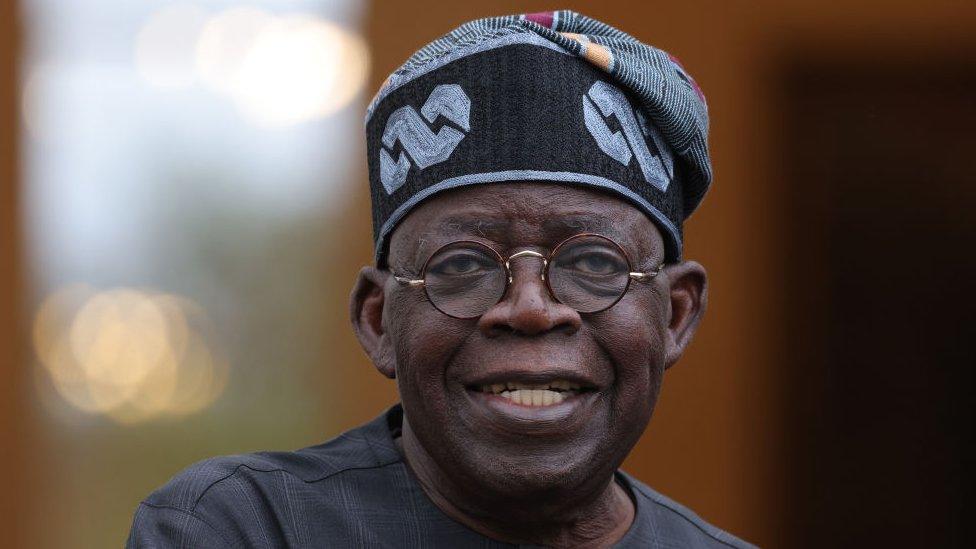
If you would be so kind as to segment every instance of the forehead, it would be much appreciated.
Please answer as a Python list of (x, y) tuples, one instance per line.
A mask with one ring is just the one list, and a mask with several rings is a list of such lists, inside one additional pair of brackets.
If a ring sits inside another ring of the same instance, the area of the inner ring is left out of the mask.
[(629, 202), (610, 194), (571, 185), (533, 182), (515, 182), (478, 185), (451, 190), (431, 198), (412, 211), (393, 232), (390, 243), (390, 260), (421, 255), (430, 248), (461, 238), (470, 238), (489, 241), (502, 249), (512, 246), (529, 246), (549, 247), (566, 237), (583, 232), (597, 233), (614, 239), (628, 250), (643, 256), (656, 252), (663, 258), (663, 239), (650, 219)]

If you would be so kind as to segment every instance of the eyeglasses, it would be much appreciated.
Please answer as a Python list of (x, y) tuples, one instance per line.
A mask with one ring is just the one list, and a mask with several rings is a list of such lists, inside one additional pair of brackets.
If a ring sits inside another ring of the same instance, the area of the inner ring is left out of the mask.
[(441, 312), (451, 317), (464, 319), (480, 317), (502, 299), (513, 280), (510, 266), (513, 259), (525, 257), (542, 258), (542, 269), (540, 275), (553, 299), (582, 313), (593, 313), (605, 310), (616, 304), (628, 290), (631, 281), (646, 282), (659, 274), (663, 265), (650, 272), (634, 272), (630, 260), (620, 245), (608, 238), (597, 234), (582, 233), (563, 240), (546, 256), (533, 250), (521, 250), (505, 258), (491, 247), (476, 241), (462, 240), (449, 243), (436, 250), (425, 263), (419, 279), (395, 276), (398, 283), (412, 287), (423, 287), (430, 302)]

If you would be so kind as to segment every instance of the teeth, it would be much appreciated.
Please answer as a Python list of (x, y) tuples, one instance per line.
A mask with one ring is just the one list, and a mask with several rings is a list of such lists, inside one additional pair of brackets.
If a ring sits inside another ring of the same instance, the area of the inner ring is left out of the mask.
[(547, 406), (561, 403), (568, 396), (563, 393), (546, 389), (516, 389), (503, 391), (499, 394), (517, 404), (529, 406)]
[(497, 394), (518, 404), (529, 406), (547, 406), (560, 403), (570, 396), (579, 392), (581, 385), (564, 380), (556, 380), (551, 382), (542, 384), (529, 384), (518, 382), (510, 382), (481, 385), (480, 390), (486, 393)]
[(481, 390), (485, 392), (493, 392), (498, 393), (506, 390), (535, 389), (541, 389), (567, 391), (580, 391), (581, 385), (563, 380), (557, 380), (548, 383), (536, 384), (530, 384), (518, 382), (497, 383), (490, 385), (481, 385)]
[(549, 384), (551, 388), (563, 390), (570, 390), (577, 391), (580, 389), (580, 385), (563, 380), (558, 380)]

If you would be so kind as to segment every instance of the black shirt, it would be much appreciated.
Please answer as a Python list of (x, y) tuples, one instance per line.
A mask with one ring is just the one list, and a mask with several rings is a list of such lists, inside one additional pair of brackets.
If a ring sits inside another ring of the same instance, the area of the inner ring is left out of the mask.
[[(293, 452), (265, 452), (209, 459), (191, 466), (143, 501), (137, 509), (127, 544), (128, 548), (293, 547), (515, 547), (481, 535), (445, 515), (424, 493), (396, 449), (393, 438), (402, 423), (402, 408), (397, 404), (376, 419), (323, 444)], [(635, 506), (634, 522), (616, 547), (676, 548), (681, 547), (752, 547), (735, 537), (708, 524), (686, 508), (661, 495), (620, 470), (616, 478), (631, 496)]]

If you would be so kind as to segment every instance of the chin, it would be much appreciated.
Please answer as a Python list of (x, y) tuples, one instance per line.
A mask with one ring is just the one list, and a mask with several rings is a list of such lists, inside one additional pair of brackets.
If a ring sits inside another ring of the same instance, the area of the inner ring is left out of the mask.
[(499, 444), (485, 440), (473, 441), (466, 439), (453, 443), (459, 451), (443, 457), (457, 461), (447, 466), (454, 468), (461, 483), (487, 499), (512, 502), (531, 501), (538, 505), (548, 501), (560, 506), (575, 501), (578, 494), (592, 494), (597, 487), (608, 482), (624, 456), (614, 459), (602, 448), (589, 446), (573, 440), (539, 446)]

